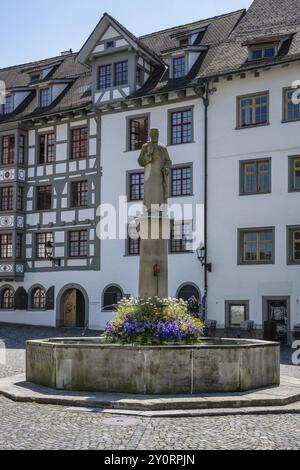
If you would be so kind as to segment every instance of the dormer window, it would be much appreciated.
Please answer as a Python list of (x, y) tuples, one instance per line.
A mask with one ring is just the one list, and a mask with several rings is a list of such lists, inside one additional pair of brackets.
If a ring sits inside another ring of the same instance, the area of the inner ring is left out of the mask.
[(116, 63), (115, 66), (115, 86), (120, 86), (129, 84), (128, 83), (128, 61), (123, 61), (125, 62)]
[(52, 101), (52, 97), (51, 88), (45, 88), (40, 90), (40, 107), (45, 108), (43, 107), (48, 107), (50, 106)]
[(101, 91), (101, 89), (108, 89), (114, 86), (115, 87), (126, 85), (128, 84), (128, 61), (120, 62), (113, 64), (109, 64), (98, 67), (98, 87)]
[(34, 73), (36, 74), (32, 74), (30, 77), (31, 82), (38, 81), (40, 80), (41, 76), (41, 74), (39, 73)]
[(184, 39), (180, 39), (179, 43), (180, 47), (185, 47), (189, 45), (189, 39), (187, 38), (182, 38)]
[(181, 57), (178, 57), (173, 59), (173, 78), (176, 79), (184, 77), (186, 74), (186, 61), (185, 56)]
[(7, 95), (5, 99), (5, 102), (3, 106), (3, 114), (11, 114), (14, 110), (14, 96), (12, 95)]
[(277, 56), (278, 48), (276, 45), (269, 45), (265, 46), (262, 46), (252, 47), (249, 52), (250, 61), (251, 60), (256, 60), (269, 59), (273, 58)]
[(110, 65), (99, 66), (99, 81), (98, 85), (99, 89), (106, 89), (111, 88), (112, 84), (112, 65), (110, 64)]
[(140, 67), (138, 65), (136, 73), (136, 81), (138, 86), (142, 86), (144, 83), (144, 70)]

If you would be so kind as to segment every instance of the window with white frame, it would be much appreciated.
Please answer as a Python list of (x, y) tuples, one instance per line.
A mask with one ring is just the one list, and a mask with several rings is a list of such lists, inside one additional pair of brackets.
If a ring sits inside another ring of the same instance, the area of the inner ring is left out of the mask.
[(255, 61), (253, 60), (271, 59), (277, 56), (278, 50), (278, 46), (273, 44), (268, 44), (270, 45), (262, 45), (254, 46), (249, 49), (249, 59)]
[(42, 107), (42, 108), (50, 106), (52, 101), (52, 95), (51, 88), (47, 87), (49, 88), (44, 88), (40, 90), (40, 107)]
[(185, 56), (183, 56), (179, 57), (173, 58), (173, 78), (176, 79), (184, 77), (186, 74), (186, 60)]
[(2, 106), (2, 113), (5, 114), (9, 114), (13, 113), (14, 109), (14, 96), (12, 93), (11, 95), (7, 95), (5, 98), (5, 101), (3, 105)]

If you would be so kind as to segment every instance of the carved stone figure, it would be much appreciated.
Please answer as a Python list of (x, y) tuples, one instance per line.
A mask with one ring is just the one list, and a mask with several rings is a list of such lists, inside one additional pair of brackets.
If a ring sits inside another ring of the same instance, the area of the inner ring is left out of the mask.
[(151, 205), (161, 205), (166, 204), (169, 196), (169, 175), (172, 164), (166, 146), (159, 143), (159, 131), (153, 128), (150, 132), (150, 142), (144, 144), (138, 161), (140, 166), (145, 168), (145, 185), (144, 204), (150, 213)]

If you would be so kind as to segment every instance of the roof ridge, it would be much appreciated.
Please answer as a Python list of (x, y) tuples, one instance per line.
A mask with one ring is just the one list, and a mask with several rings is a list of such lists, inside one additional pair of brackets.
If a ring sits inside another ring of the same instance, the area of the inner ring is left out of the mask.
[(42, 64), (45, 62), (58, 60), (59, 59), (64, 60), (64, 58), (77, 55), (77, 53), (74, 53), (74, 52), (67, 55), (60, 55), (47, 58), (34, 61), (26, 63), (14, 65), (6, 67), (0, 68), (0, 72), (7, 71), (15, 69), (17, 69), (36, 65), (37, 64)]
[(239, 13), (240, 12), (244, 12), (246, 11), (245, 7), (244, 9), (241, 9), (215, 16), (208, 18), (203, 19), (193, 22), (187, 23), (183, 25), (176, 26), (169, 28), (168, 28), (144, 35), (139, 37), (141, 40), (145, 38), (164, 33), (171, 31), (177, 30), (182, 28), (186, 28), (188, 26), (194, 25), (211, 20), (215, 20), (224, 17)]

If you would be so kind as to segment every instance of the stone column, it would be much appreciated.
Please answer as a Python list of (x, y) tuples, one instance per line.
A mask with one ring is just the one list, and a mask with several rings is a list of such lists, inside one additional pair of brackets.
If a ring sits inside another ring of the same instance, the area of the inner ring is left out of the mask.
[[(140, 233), (141, 237), (140, 258), (139, 296), (142, 298), (153, 297), (157, 296), (163, 298), (168, 298), (168, 254), (170, 227), (170, 219), (162, 212), (149, 215), (147, 213), (140, 218)], [(159, 272), (155, 272), (154, 266), (159, 267)]]

